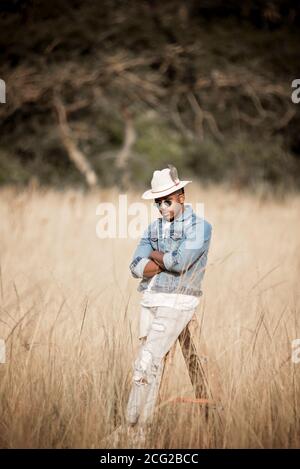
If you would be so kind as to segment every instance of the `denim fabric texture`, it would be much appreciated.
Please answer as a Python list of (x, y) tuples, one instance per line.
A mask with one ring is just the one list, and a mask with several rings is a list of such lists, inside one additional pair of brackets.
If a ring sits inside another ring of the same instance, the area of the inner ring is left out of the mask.
[(175, 342), (182, 331), (195, 314), (195, 309), (185, 310), (176, 309), (162, 306), (148, 308), (148, 321), (140, 331), (140, 346), (138, 356), (134, 363), (133, 370), (133, 381), (129, 396), (125, 414), (127, 423), (133, 425), (137, 423), (150, 423), (152, 419), (161, 381), (164, 364), (163, 360), (166, 354)]
[(151, 286), (151, 291), (155, 292), (178, 293), (197, 296), (202, 296), (201, 283), (204, 275), (208, 252), (211, 240), (212, 228), (211, 224), (203, 218), (198, 216), (193, 210), (191, 204), (184, 204), (184, 211), (169, 224), (170, 228), (167, 234), (163, 228), (165, 221), (162, 217), (151, 222), (144, 232), (135, 250), (129, 267), (133, 278), (142, 278), (137, 288), (140, 293), (146, 290), (151, 278), (147, 278), (143, 276), (144, 268), (149, 261), (148, 257), (153, 250), (158, 250), (164, 253), (163, 260), (166, 270), (157, 275), (154, 282)]

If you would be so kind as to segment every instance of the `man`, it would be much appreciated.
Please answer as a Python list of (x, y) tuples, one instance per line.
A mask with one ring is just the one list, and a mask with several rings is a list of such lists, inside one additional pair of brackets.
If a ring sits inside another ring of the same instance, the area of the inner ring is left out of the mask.
[(134, 363), (133, 381), (126, 410), (126, 418), (129, 425), (149, 423), (153, 413), (162, 374), (164, 357), (193, 316), (202, 294), (201, 284), (204, 274), (211, 237), (212, 227), (207, 221), (195, 214), (191, 206), (185, 203), (184, 186), (193, 181), (180, 181), (175, 166), (170, 165), (161, 171), (154, 171), (150, 189), (142, 195), (142, 199), (153, 199), (162, 216), (151, 223), (145, 231), (134, 253), (130, 268), (133, 277), (142, 279), (137, 290), (142, 292), (139, 338), (141, 342), (138, 356)]

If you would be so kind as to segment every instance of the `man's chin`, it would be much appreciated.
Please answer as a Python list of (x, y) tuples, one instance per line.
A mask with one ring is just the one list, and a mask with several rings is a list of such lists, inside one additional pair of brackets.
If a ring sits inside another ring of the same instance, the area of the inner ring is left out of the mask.
[(173, 218), (173, 214), (167, 213), (169, 214), (162, 214), (162, 217), (166, 220), (174, 219)]

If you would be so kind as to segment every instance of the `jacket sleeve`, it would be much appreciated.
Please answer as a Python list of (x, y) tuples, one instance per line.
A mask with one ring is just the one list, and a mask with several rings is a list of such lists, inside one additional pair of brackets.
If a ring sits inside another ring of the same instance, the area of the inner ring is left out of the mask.
[(132, 260), (129, 266), (131, 273), (134, 278), (143, 278), (143, 274), (145, 266), (150, 260), (148, 257), (153, 250), (152, 246), (150, 242), (150, 228), (148, 227), (144, 232), (140, 240), (138, 245), (135, 250)]
[(206, 223), (200, 222), (195, 222), (186, 229), (184, 238), (177, 249), (170, 252), (164, 253), (163, 260), (166, 269), (172, 272), (182, 273), (189, 269), (205, 252), (208, 252), (212, 231), (212, 227), (207, 221)]

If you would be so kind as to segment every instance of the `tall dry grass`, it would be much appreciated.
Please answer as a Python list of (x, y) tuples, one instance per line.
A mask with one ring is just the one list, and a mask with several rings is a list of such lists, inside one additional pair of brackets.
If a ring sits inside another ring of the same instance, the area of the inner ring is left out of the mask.
[[(96, 206), (101, 201), (117, 201), (118, 190), (102, 191), (88, 194), (73, 190), (58, 192), (33, 188), (23, 192), (8, 188), (0, 192), (0, 259), (1, 267), (0, 290), (0, 336), (6, 340), (6, 364), (0, 364), (0, 391), (1, 395), (0, 446), (9, 448), (28, 447), (103, 447), (104, 437), (122, 422), (130, 385), (132, 365), (138, 346), (137, 333), (140, 295), (136, 290), (138, 280), (131, 278), (128, 266), (137, 241), (130, 239), (98, 239), (96, 235)], [(224, 404), (223, 426), (212, 415), (207, 423), (200, 408), (193, 404), (164, 405), (157, 414), (154, 428), (147, 443), (148, 447), (176, 448), (227, 447), (299, 447), (299, 388), (300, 366), (291, 362), (291, 340), (300, 338), (299, 321), (300, 227), (300, 196), (290, 196), (280, 201), (236, 192), (220, 187), (202, 188), (194, 185), (186, 190), (186, 202), (205, 202), (205, 217), (213, 226), (213, 235), (203, 287), (203, 294), (197, 312), (202, 331), (197, 337), (198, 345), (205, 341), (210, 354), (220, 365)], [(192, 390), (180, 352), (177, 348), (168, 387), (169, 395), (192, 395)], [(129, 201), (139, 201), (140, 194), (130, 193)], [(123, 439), (118, 445), (125, 447), (130, 443)]]

